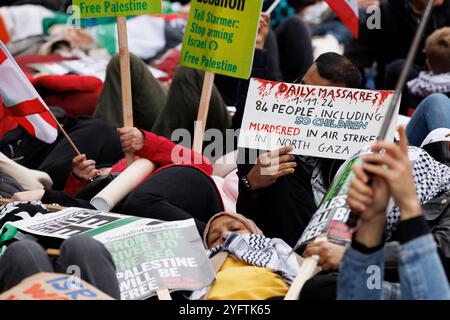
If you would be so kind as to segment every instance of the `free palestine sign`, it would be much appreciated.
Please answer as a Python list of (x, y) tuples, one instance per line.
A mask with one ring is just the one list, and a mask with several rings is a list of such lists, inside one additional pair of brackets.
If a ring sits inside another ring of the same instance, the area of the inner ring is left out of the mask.
[(180, 61), (183, 66), (238, 78), (248, 79), (251, 72), (256, 38), (262, 5), (262, 0), (196, 0), (191, 2), (190, 13), (186, 28)]
[(143, 14), (160, 14), (162, 11), (162, 5), (161, 0), (73, 0), (73, 4), (76, 8), (74, 11), (74, 17), (79, 19), (82, 18), (117, 17), (120, 16), (131, 16)]

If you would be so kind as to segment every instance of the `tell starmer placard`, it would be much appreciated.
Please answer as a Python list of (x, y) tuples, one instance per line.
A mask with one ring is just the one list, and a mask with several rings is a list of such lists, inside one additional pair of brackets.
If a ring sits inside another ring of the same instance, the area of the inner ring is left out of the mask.
[(189, 17), (184, 38), (181, 59), (181, 65), (201, 70), (234, 77), (246, 79), (250, 76), (259, 21), (262, 4), (262, 0), (192, 0)]

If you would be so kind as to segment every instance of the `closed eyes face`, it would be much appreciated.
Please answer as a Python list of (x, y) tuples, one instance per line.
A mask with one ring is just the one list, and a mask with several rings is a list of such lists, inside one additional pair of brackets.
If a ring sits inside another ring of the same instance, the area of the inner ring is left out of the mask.
[(229, 216), (220, 216), (212, 221), (210, 227), (207, 237), (207, 242), (208, 248), (213, 248), (220, 245), (225, 241), (227, 237), (230, 232), (245, 233), (251, 233), (249, 229), (242, 223), (238, 220), (234, 219)]

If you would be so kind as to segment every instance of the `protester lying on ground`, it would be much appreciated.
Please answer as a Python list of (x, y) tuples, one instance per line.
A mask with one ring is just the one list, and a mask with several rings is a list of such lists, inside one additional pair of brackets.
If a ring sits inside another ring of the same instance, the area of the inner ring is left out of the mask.
[[(231, 177), (236, 175), (235, 171), (230, 171), (225, 178), (212, 176), (213, 169), (208, 159), (190, 149), (175, 144), (166, 138), (135, 128), (122, 128), (118, 130), (122, 144), (123, 152), (134, 152), (138, 156), (149, 160), (155, 164), (157, 169), (147, 177), (143, 177), (144, 182), (129, 194), (125, 201), (121, 212), (125, 214), (140, 216), (168, 221), (173, 221), (194, 218), (201, 234), (210, 217), (225, 209), (235, 213), (235, 200), (232, 196), (238, 192), (229, 192), (229, 189), (237, 188), (236, 180)], [(111, 173), (119, 173), (126, 169), (126, 160), (123, 159), (111, 167), (100, 170), (95, 167), (95, 163), (82, 155), (74, 158), (74, 167), (73, 174), (69, 177), (66, 189), (69, 193), (55, 191), (47, 189), (34, 190), (15, 194), (12, 199), (16, 201), (27, 200), (40, 200), (46, 203), (57, 203), (63, 206), (75, 206), (87, 208), (94, 208), (89, 203), (90, 198), (80, 198), (84, 188), (89, 188), (89, 181), (97, 175), (107, 175)]]
[[(28, 168), (46, 172), (52, 180), (54, 190), (63, 190), (71, 171), (72, 159), (76, 154), (74, 150), (62, 133), (58, 130), (58, 136), (55, 142), (51, 144), (45, 143), (29, 135), (21, 126), (7, 133), (4, 137), (0, 139), (0, 151), (9, 158)], [(80, 118), (73, 118), (65, 116), (58, 118), (76, 146), (82, 152), (90, 159), (95, 159), (98, 164), (111, 164), (116, 162), (123, 157), (119, 138), (115, 130), (109, 125), (100, 119)]]
[[(137, 158), (142, 157), (151, 161), (156, 165), (158, 169), (163, 169), (175, 165), (180, 165), (195, 166), (200, 170), (209, 175), (213, 172), (210, 162), (205, 158), (191, 150), (175, 144), (163, 137), (160, 137), (152, 133), (134, 128), (120, 128), (115, 134), (116, 138), (121, 144), (122, 152), (126, 152), (130, 151), (136, 153)], [(99, 169), (95, 160), (91, 160), (86, 153), (72, 157), (72, 170), (67, 176), (67, 182), (64, 190), (71, 196), (75, 195), (90, 184), (95, 178), (112, 173), (120, 173), (127, 167), (125, 158), (119, 159), (114, 165), (104, 166)], [(46, 190), (46, 195), (55, 200), (50, 190)], [(42, 200), (40, 199), (26, 199), (29, 200)], [(109, 147), (105, 144), (104, 148)], [(22, 200), (17, 197), (16, 200)]]
[[(288, 155), (292, 151), (292, 147), (285, 147), (278, 150), (264, 154), (257, 159), (247, 159), (250, 154), (257, 154), (249, 150), (241, 149), (239, 156), (238, 174), (240, 179), (237, 211), (254, 220), (264, 231), (267, 236), (280, 238), (286, 241), (291, 246), (295, 245), (323, 197), (339, 167), (343, 162), (338, 160)], [(326, 53), (319, 57), (301, 80), (301, 84), (312, 85), (357, 88), (361, 87), (361, 75), (358, 69), (346, 58), (335, 53)], [(239, 110), (243, 106), (237, 106)], [(265, 174), (261, 173), (264, 168)]]
[(426, 97), (432, 94), (439, 93), (450, 95), (450, 27), (446, 27), (436, 31), (428, 37), (425, 47), (427, 71), (423, 71), (414, 79), (407, 83), (410, 106), (415, 109), (420, 102)]
[(46, 272), (66, 273), (70, 271), (69, 267), (78, 265), (81, 278), (115, 299), (120, 299), (120, 291), (118, 281), (116, 275), (116, 267), (110, 254), (102, 244), (92, 238), (81, 236), (74, 236), (64, 241), (60, 248), (60, 254), (54, 262), (51, 261), (46, 251), (35, 241), (26, 239), (18, 241), (10, 245), (0, 259), (0, 292), (4, 292), (12, 288), (18, 284), (23, 280), (37, 273)]
[(209, 249), (208, 253), (216, 275), (216, 281), (209, 287), (192, 293), (191, 299), (228, 300), (261, 300), (285, 296), (291, 283), (298, 272), (299, 258), (283, 240), (275, 238), (271, 239), (264, 236), (262, 232), (253, 221), (239, 214), (232, 214), (223, 212), (215, 215), (209, 220), (204, 232), (203, 237), (205, 247)]
[[(341, 265), (338, 286), (338, 299), (364, 299), (377, 300), (386, 299), (388, 295), (384, 291), (381, 285), (381, 281), (384, 277), (384, 241), (386, 225), (386, 214), (391, 195), (400, 210), (400, 221), (397, 228), (400, 244), (398, 249), (400, 282), (398, 290), (398, 297), (402, 299), (450, 299), (450, 289), (443, 268), (436, 250), (436, 244), (424, 219), (414, 184), (414, 178), (411, 174), (411, 166), (408, 157), (408, 142), (404, 128), (399, 128), (400, 140), (399, 144), (379, 142), (371, 148), (374, 154), (364, 157), (362, 166), (355, 165), (353, 169), (355, 174), (350, 187), (347, 200), (353, 212), (360, 214), (360, 221), (351, 246), (346, 252)], [(373, 273), (368, 273), (369, 268), (376, 269), (379, 279), (373, 279), (371, 287), (369, 277), (373, 277)]]

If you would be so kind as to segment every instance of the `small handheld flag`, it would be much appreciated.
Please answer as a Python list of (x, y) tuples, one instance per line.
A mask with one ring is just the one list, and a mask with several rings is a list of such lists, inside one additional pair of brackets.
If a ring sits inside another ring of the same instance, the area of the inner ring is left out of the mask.
[(0, 40), (0, 95), (2, 98), (2, 104), (5, 108), (6, 113), (14, 117), (19, 124), (26, 129), (29, 134), (47, 143), (53, 143), (57, 137), (57, 124), (45, 103), (34, 88), (28, 79), (17, 64), (12, 56)]

